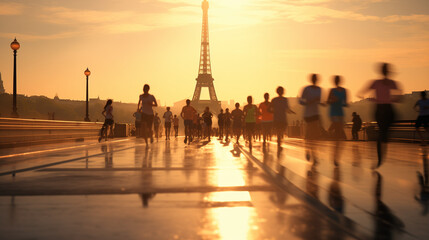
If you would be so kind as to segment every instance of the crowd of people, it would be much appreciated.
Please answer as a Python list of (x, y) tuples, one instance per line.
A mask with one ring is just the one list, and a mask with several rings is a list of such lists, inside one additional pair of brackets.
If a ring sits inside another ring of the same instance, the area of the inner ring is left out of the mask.
[[(247, 96), (247, 103), (241, 110), (239, 102), (235, 104), (235, 109), (230, 112), (229, 107), (217, 114), (218, 128), (213, 128), (213, 114), (207, 106), (203, 113), (199, 114), (188, 99), (180, 114), (184, 124), (185, 132), (184, 142), (189, 144), (196, 139), (202, 139), (207, 138), (209, 142), (212, 136), (217, 136), (219, 140), (228, 141), (234, 138), (237, 144), (242, 136), (251, 150), (253, 141), (257, 139), (265, 143), (271, 140), (273, 135), (276, 135), (279, 149), (288, 126), (287, 114), (296, 114), (289, 106), (288, 98), (284, 97), (285, 89), (279, 85), (276, 90), (277, 96), (270, 101), (270, 97), (268, 93), (263, 94), (265, 100), (258, 105), (254, 105), (252, 96)], [(322, 89), (318, 86), (319, 76), (311, 73), (310, 78), (311, 84), (305, 87), (299, 97), (299, 102), (303, 107), (303, 118), (306, 127), (305, 140), (307, 147), (306, 158), (317, 163), (317, 159), (314, 148), (323, 134), (327, 134), (332, 139), (336, 141), (338, 149), (341, 145), (340, 141), (347, 139), (344, 130), (345, 117), (344, 107), (348, 107), (348, 97), (347, 90), (341, 86), (343, 81), (342, 77), (337, 75), (333, 77), (333, 85), (326, 100), (322, 100)], [(377, 167), (381, 166), (387, 147), (389, 129), (394, 121), (396, 115), (392, 104), (400, 100), (401, 90), (396, 81), (390, 79), (390, 64), (384, 63), (380, 67), (381, 78), (373, 81), (358, 94), (362, 99), (366, 93), (373, 91), (375, 95), (376, 110), (374, 116), (378, 124), (379, 134), (377, 142), (378, 162)], [(134, 113), (136, 130), (136, 137), (144, 139), (146, 143), (154, 141), (154, 134), (157, 139), (160, 134), (160, 118), (153, 108), (158, 106), (155, 97), (149, 93), (150, 87), (146, 83), (143, 88), (143, 94), (140, 95), (136, 112)], [(419, 129), (423, 126), (429, 132), (429, 101), (426, 96), (426, 92), (422, 92), (421, 98), (413, 107), (420, 113), (416, 123), (416, 129), (422, 139), (422, 143), (425, 144), (424, 138)], [(162, 117), (164, 121), (165, 139), (170, 141), (171, 126), (173, 125), (175, 137), (178, 137), (179, 125), (179, 118), (170, 111), (168, 106)], [(99, 141), (104, 137), (107, 141), (107, 131), (113, 132), (113, 111), (112, 102), (109, 98), (104, 109), (105, 123), (101, 129)], [(320, 119), (320, 113), (319, 106), (329, 106), (329, 115), (331, 122), (328, 130), (324, 132)], [(357, 113), (353, 111), (352, 140), (358, 140), (358, 133), (362, 126), (362, 121)], [(334, 153), (334, 164), (338, 165)]]

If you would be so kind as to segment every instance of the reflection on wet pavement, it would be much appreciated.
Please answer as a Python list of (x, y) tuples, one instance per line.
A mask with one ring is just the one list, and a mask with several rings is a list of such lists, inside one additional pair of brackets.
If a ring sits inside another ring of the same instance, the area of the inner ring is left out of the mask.
[[(359, 227), (368, 237), (376, 239), (401, 239), (416, 238), (425, 239), (429, 238), (429, 232), (426, 227), (429, 219), (426, 214), (428, 206), (428, 169), (427, 150), (416, 145), (403, 143), (391, 143), (385, 164), (377, 171), (371, 170), (376, 160), (376, 151), (370, 142), (346, 142), (338, 143), (326, 141), (316, 141), (309, 144), (297, 139), (287, 139), (283, 144), (283, 148), (278, 149), (274, 141), (265, 145), (257, 142), (253, 145), (252, 154), (245, 145), (242, 150), (251, 158), (260, 164), (273, 178), (294, 186), (300, 192), (311, 197), (310, 202), (318, 202), (322, 208), (328, 210), (327, 215), (333, 212), (332, 218), (339, 222), (346, 220), (355, 224), (348, 229)], [(416, 172), (418, 177), (414, 177)]]
[[(239, 146), (225, 142), (196, 142), (186, 147), (180, 139), (169, 142), (162, 141), (152, 144), (148, 149), (140, 139), (117, 142), (108, 142), (86, 148), (38, 154), (33, 158), (18, 156), (1, 166), (1, 172), (5, 173), (12, 169), (23, 169), (13, 178), (9, 173), (0, 177), (0, 212), (8, 214), (0, 214), (0, 235), (6, 239), (150, 239), (332, 239), (352, 239), (352, 236), (305, 202), (276, 187), (262, 170), (256, 168), (252, 162), (242, 154)], [(266, 161), (278, 162), (276, 158), (268, 157)], [(52, 164), (45, 167), (40, 164)]]

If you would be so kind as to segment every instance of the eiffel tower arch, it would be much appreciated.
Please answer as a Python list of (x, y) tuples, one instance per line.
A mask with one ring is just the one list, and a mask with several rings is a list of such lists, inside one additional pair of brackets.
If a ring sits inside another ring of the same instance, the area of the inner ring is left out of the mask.
[[(216, 113), (220, 111), (221, 107), (220, 101), (218, 101), (213, 83), (214, 79), (212, 76), (210, 54), (209, 42), (208, 19), (208, 12), (209, 4), (207, 0), (204, 0), (202, 3), (203, 16), (202, 27), (202, 34), (200, 54), (199, 69), (198, 76), (195, 81), (197, 81), (193, 97), (191, 103), (191, 105), (195, 107), (198, 112), (202, 112), (207, 106), (209, 107), (211, 112)], [(200, 100), (202, 88), (208, 88), (210, 99), (208, 100)]]

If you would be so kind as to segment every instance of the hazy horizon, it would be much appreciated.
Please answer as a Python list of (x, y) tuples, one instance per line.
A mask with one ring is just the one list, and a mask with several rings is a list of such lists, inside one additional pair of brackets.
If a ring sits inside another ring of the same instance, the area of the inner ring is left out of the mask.
[[(401, 1), (397, 0), (295, 0), (275, 1), (253, 0), (214, 0), (210, 1), (209, 22), (211, 58), (215, 89), (220, 100), (244, 102), (247, 95), (253, 95), (256, 102), (260, 102), (264, 92), (269, 92), (273, 97), (275, 88), (280, 85), (286, 87), (286, 96), (295, 97), (308, 82), (308, 75), (313, 72), (321, 75), (321, 88), (332, 88), (331, 77), (337, 74), (344, 76), (344, 87), (348, 88), (354, 101), (356, 93), (367, 81), (378, 77), (375, 67), (378, 62), (390, 62), (395, 68), (394, 79), (401, 83), (405, 92), (429, 89), (429, 4), (424, 0)], [(112, 0), (100, 1), (56, 1), (38, 0), (29, 2), (24, 0), (10, 1), (0, 1), (0, 70), (6, 91), (12, 93), (12, 82), (13, 56), (9, 44), (15, 36), (22, 46), (18, 51), (18, 94), (47, 96), (51, 98), (58, 94), (60, 98), (81, 100), (85, 99), (85, 78), (83, 71), (88, 67), (92, 73), (90, 77), (90, 98), (101, 98), (130, 103), (137, 102), (143, 83), (151, 84), (151, 93), (164, 104), (170, 105), (179, 99), (192, 98), (198, 72), (202, 15), (201, 0), (136, 0), (125, 3)], [(203, 97), (209, 95), (203, 92)]]

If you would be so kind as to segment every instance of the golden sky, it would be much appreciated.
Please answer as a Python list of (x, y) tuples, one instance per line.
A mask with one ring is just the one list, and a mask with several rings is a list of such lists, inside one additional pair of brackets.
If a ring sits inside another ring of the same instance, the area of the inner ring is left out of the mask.
[[(209, 20), (212, 68), (215, 86), (219, 100), (234, 99), (243, 103), (247, 95), (254, 95), (257, 102), (262, 101), (263, 92), (274, 93), (275, 88), (280, 85), (285, 87), (287, 96), (296, 97), (304, 85), (308, 84), (308, 75), (313, 72), (321, 75), (321, 86), (327, 89), (332, 86), (332, 75), (338, 74), (344, 76), (344, 85), (354, 96), (367, 80), (376, 78), (375, 64), (382, 61), (389, 62), (395, 66), (395, 79), (401, 82), (406, 92), (429, 89), (429, 0), (210, 0)], [(198, 70), (202, 17), (201, 0), (72, 0), (31, 0), (12, 1), (0, 0), (0, 70), (7, 93), (12, 91), (12, 65), (13, 55), (9, 45), (15, 36), (21, 44), (18, 54), (18, 93), (29, 95), (45, 95), (51, 98), (58, 94), (60, 98), (85, 99), (85, 77), (83, 72), (88, 66), (92, 73), (90, 77), (90, 97), (112, 98), (116, 101), (137, 102), (144, 83), (150, 84), (152, 93), (165, 104), (192, 97)]]

